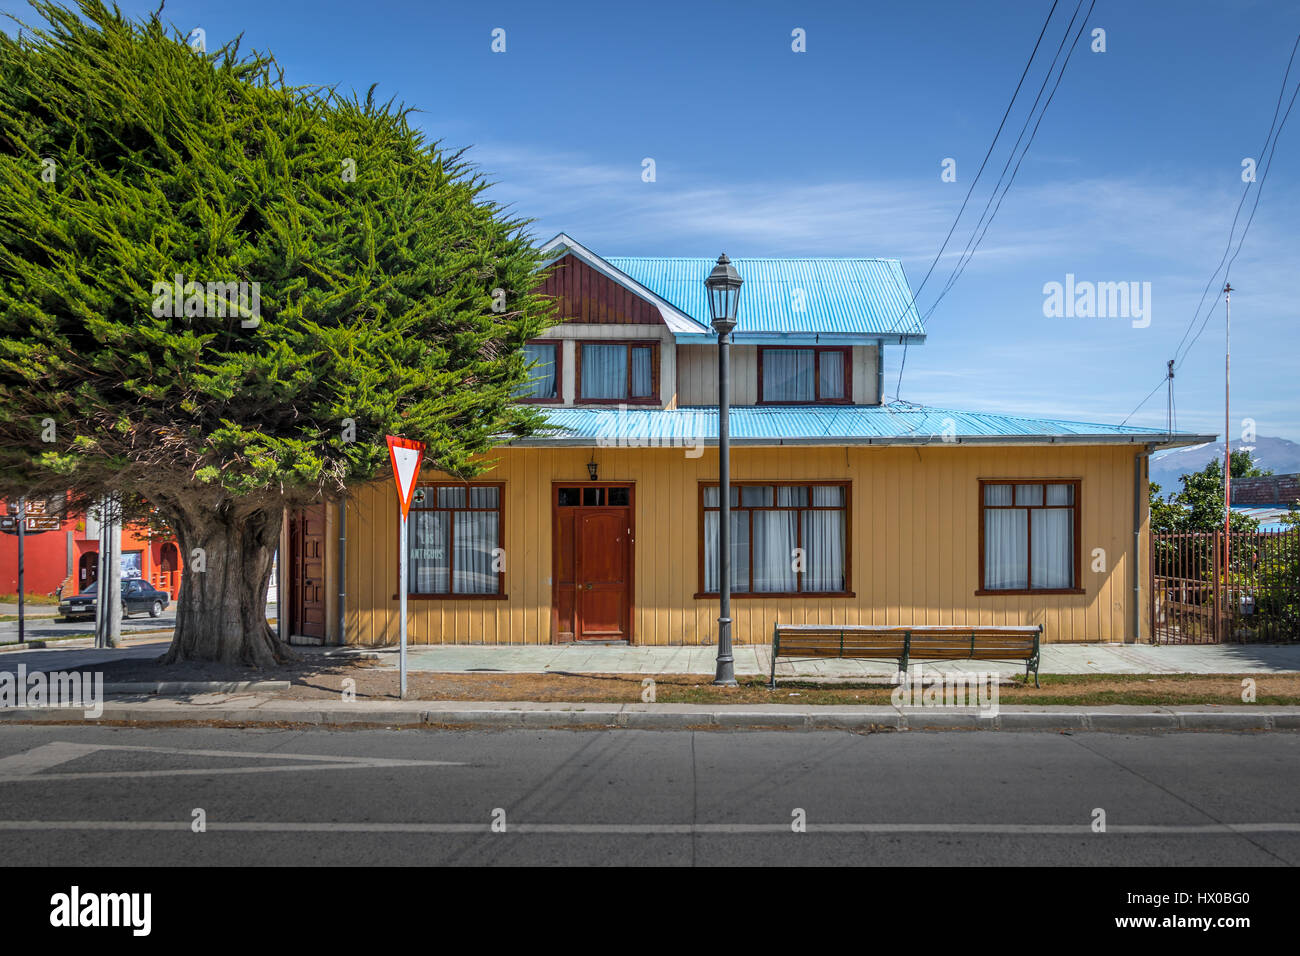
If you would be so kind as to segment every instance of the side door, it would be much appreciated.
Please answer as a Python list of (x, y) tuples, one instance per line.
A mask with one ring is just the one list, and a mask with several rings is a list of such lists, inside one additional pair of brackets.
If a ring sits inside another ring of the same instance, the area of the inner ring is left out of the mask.
[(151, 600), (147, 600), (142, 590), (143, 584), (138, 580), (131, 580), (125, 584), (123, 599), (127, 609), (131, 613), (148, 610)]

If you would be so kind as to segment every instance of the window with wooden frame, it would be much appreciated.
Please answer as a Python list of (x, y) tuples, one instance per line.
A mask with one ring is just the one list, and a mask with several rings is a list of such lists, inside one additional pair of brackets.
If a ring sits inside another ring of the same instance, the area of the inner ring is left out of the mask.
[(979, 481), (980, 513), (979, 594), (1034, 593), (1082, 593), (1080, 582), (1080, 482), (1076, 480), (1001, 479)]
[[(731, 484), (731, 587), (734, 596), (788, 596), (809, 593), (850, 596), (850, 483), (837, 481), (806, 482), (737, 482)], [(720, 490), (717, 484), (701, 484), (699, 495), (699, 597), (719, 593), (718, 542), (720, 523)]]
[(577, 342), (575, 349), (576, 358), (575, 385), (576, 401), (582, 403), (604, 403), (657, 404), (659, 400), (659, 343), (655, 341), (596, 340)]
[(851, 348), (834, 347), (768, 346), (758, 348), (758, 370), (759, 404), (851, 403)]
[(526, 343), (523, 348), (526, 366), (530, 366), (528, 382), (514, 393), (517, 401), (535, 403), (551, 403), (561, 401), (561, 361), (562, 349), (560, 340), (534, 340)]
[(447, 482), (416, 486), (410, 510), (408, 537), (408, 591), (411, 597), (437, 598), (487, 598), (504, 596), (503, 483), (464, 484)]

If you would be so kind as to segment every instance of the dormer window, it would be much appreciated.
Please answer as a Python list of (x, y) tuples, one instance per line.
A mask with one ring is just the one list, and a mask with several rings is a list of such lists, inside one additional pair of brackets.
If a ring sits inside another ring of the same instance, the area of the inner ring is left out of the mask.
[(759, 402), (763, 404), (794, 404), (849, 403), (851, 396), (850, 370), (851, 348), (793, 347), (761, 347), (758, 351)]
[(658, 342), (624, 342), (590, 341), (577, 343), (576, 393), (578, 402), (658, 404)]
[(529, 371), (529, 381), (515, 393), (518, 400), (528, 402), (558, 402), (560, 398), (559, 391), (560, 384), (559, 368), (560, 346), (557, 341), (539, 341), (526, 343), (524, 347), (525, 366), (532, 366)]

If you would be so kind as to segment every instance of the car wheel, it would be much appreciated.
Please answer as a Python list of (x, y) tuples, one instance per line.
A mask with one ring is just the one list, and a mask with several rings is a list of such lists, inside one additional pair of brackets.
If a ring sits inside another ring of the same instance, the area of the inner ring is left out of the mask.
[(161, 602), (155, 600), (151, 605), (149, 613), (151, 617), (156, 618), (161, 615), (163, 608)]

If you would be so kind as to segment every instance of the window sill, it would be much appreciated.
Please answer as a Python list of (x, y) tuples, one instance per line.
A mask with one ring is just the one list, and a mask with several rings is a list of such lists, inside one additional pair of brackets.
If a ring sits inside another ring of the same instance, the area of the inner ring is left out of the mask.
[(573, 405), (662, 405), (661, 399), (657, 397), (620, 398), (604, 399), (581, 397), (575, 397)]
[(826, 405), (854, 405), (852, 399), (844, 399), (817, 399), (788, 401), (780, 400), (760, 400), (754, 404), (760, 406), (793, 406), (812, 407)]
[[(408, 600), (428, 600), (432, 601), (455, 600), (508, 600), (508, 595), (495, 593), (489, 594), (478, 593), (474, 594), (450, 593), (446, 594), (407, 594)], [(400, 600), (400, 594), (394, 594), (391, 599), (395, 601)]]
[[(797, 592), (732, 592), (730, 597), (734, 599), (794, 598), (816, 597), (821, 598), (856, 598), (856, 593), (851, 591), (831, 592), (807, 591)], [(697, 592), (692, 597), (697, 600), (718, 600), (720, 595), (716, 592)]]
[(1063, 595), (1083, 595), (1088, 592), (1084, 589), (1023, 589), (1001, 590), (978, 589), (974, 592), (974, 596), (1008, 596)]

